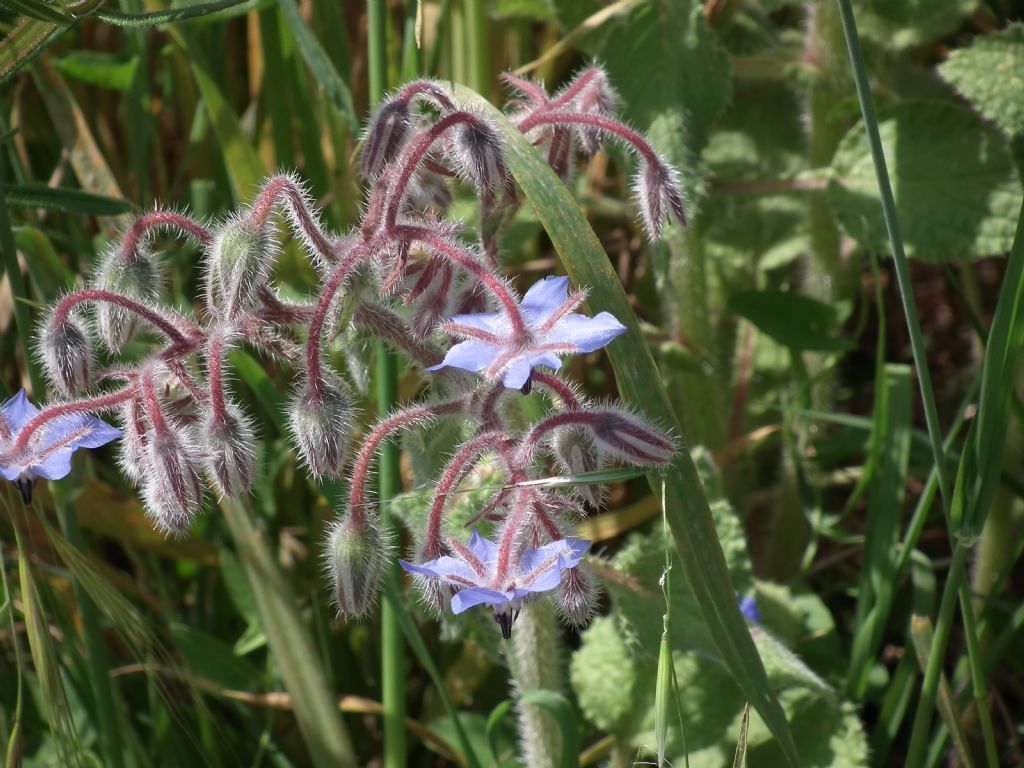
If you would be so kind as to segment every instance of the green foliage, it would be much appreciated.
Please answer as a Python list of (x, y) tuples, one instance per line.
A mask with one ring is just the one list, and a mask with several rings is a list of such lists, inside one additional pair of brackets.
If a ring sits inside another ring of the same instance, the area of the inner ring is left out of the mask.
[[(1008, 250), (1014, 236), (1013, 217), (1022, 200), (1021, 180), (1014, 171), (1005, 136), (969, 110), (943, 103), (907, 102), (883, 112), (879, 126), (892, 177), (905, 246), (909, 256), (933, 263), (1002, 253)], [(878, 191), (862, 125), (853, 127), (839, 146), (832, 167), (833, 177), (829, 185), (830, 200), (844, 229), (864, 246), (875, 251), (888, 251), (886, 228), (881, 213)]]
[(824, 303), (795, 292), (767, 291), (742, 291), (733, 294), (729, 300), (729, 310), (746, 319), (777, 342), (794, 350), (829, 351), (841, 351), (850, 347), (850, 341), (835, 335), (841, 315), (841, 307)]
[(979, 0), (860, 0), (859, 7), (861, 11), (860, 26), (865, 37), (884, 45), (899, 49), (921, 44), (953, 32), (964, 19), (979, 6)]
[(971, 46), (953, 51), (948, 60), (938, 68), (943, 78), (952, 85), (984, 116), (995, 123), (1007, 134), (1018, 134), (1024, 131), (1024, 34), (1024, 25), (1018, 23), (995, 34), (977, 38)]

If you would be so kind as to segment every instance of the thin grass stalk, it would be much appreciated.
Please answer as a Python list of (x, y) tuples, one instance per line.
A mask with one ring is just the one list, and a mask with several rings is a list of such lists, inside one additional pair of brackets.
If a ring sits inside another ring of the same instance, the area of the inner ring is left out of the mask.
[[(870, 85), (850, 0), (838, 0), (844, 36), (850, 57), (856, 89), (874, 165), (902, 303), (907, 324), (927, 427), (938, 479), (939, 491), (948, 523), (951, 519), (951, 489), (942, 444), (936, 404), (905, 251), (896, 213), (896, 207), (871, 96)], [(949, 573), (916, 714), (906, 764), (912, 767), (922, 764), (927, 735), (930, 730), (937, 688), (952, 625), (952, 614), (963, 578), (966, 561), (966, 549), (959, 539), (955, 539), (953, 565)], [(975, 685), (984, 687), (984, 678), (975, 681)]]
[[(387, 768), (400, 768), (406, 764), (405, 700), (406, 690), (405, 650), (402, 632), (396, 612), (403, 608), (391, 600), (384, 602), (381, 613), (382, 692), (384, 744), (383, 765)], [(371, 110), (382, 99), (388, 86), (387, 77), (387, 3), (383, 0), (367, 0), (369, 95)], [(376, 342), (375, 384), (378, 415), (386, 418), (398, 403), (398, 373), (397, 358), (384, 342)], [(400, 492), (400, 458), (397, 446), (389, 440), (380, 447), (378, 462), (378, 495), (382, 506)], [(395, 589), (401, 584), (401, 572), (396, 561), (390, 563), (384, 577)], [(401, 528), (389, 514), (384, 514), (385, 524), (396, 537)]]

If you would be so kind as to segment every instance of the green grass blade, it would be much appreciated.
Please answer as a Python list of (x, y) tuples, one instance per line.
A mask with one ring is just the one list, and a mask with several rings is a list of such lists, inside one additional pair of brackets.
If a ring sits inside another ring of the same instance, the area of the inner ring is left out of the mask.
[(131, 14), (109, 9), (100, 10), (95, 14), (98, 19), (110, 24), (123, 27), (146, 27), (208, 17), (228, 9), (234, 9), (242, 13), (247, 12), (267, 3), (270, 0), (222, 0), (221, 2), (205, 3), (178, 8), (140, 14)]
[(51, 22), (28, 18), (24, 18), (19, 21), (14, 28), (4, 39), (0, 49), (0, 86), (4, 85), (26, 65), (32, 61), (35, 57), (63, 35), (68, 28)]
[(227, 502), (222, 508), (237, 549), (237, 554), (249, 580), (270, 648), (286, 689), (291, 694), (296, 718), (314, 765), (320, 768), (355, 767), (357, 762), (348, 733), (337, 712), (337, 705), (326, 684), (327, 679), (306, 624), (299, 613), (297, 599), (273, 558), (263, 535), (257, 527), (246, 507), (239, 503)]
[(198, 57), (195, 47), (180, 35), (176, 36), (185, 50), (205, 107), (212, 123), (217, 139), (224, 154), (224, 161), (230, 181), (234, 198), (238, 202), (245, 201), (254, 194), (265, 175), (265, 171), (248, 137), (244, 132), (237, 116), (225, 98), (217, 82), (209, 73)]
[[(603, 248), (572, 196), (526, 138), (498, 111), (469, 90), (458, 88), (457, 97), (500, 122), (505, 140), (508, 166), (542, 223), (574, 283), (590, 288), (589, 308), (594, 312), (607, 310), (627, 327), (627, 333), (608, 347), (621, 397), (655, 422), (677, 428), (677, 423), (650, 350), (644, 341), (637, 318)], [(769, 685), (763, 665), (739, 608), (705, 493), (689, 453), (681, 450), (665, 474), (668, 522), (679, 554), (679, 560), (722, 659), (742, 691), (778, 740), (789, 764), (799, 765), (795, 743), (783, 711)], [(653, 491), (661, 492), (661, 477), (654, 474), (647, 475)]]
[(359, 120), (353, 104), (351, 90), (336, 69), (313, 32), (306, 24), (294, 0), (278, 0), (278, 4), (296, 39), (299, 50), (317, 82), (322, 86), (328, 99), (339, 111), (352, 135), (358, 135), (359, 127)]
[(124, 199), (91, 193), (74, 189), (48, 187), (44, 185), (34, 184), (30, 185), (5, 185), (5, 189), (8, 205), (17, 207), (40, 208), (81, 215), (96, 216), (116, 216), (130, 211), (131, 203)]

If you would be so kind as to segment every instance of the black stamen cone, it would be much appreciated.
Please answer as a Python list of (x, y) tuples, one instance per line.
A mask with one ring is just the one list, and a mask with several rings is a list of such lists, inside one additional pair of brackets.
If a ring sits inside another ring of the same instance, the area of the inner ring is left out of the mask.
[(509, 612), (495, 613), (495, 621), (500, 625), (503, 638), (507, 640), (511, 638), (512, 628), (514, 618)]
[(24, 504), (27, 506), (31, 505), (33, 487), (34, 481), (28, 478), (20, 478), (14, 481), (14, 483), (20, 493)]

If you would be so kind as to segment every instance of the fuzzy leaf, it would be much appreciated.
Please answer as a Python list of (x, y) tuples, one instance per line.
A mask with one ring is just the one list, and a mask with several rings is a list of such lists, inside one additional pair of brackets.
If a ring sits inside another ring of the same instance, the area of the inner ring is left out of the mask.
[(849, 348), (851, 344), (850, 340), (833, 335), (841, 317), (839, 310), (834, 306), (791, 291), (766, 290), (762, 291), (751, 290), (737, 293), (730, 297), (728, 305), (730, 311), (743, 317), (777, 342), (794, 350), (839, 351)]
[[(1015, 217), (1022, 200), (1022, 184), (1013, 169), (1007, 143), (1002, 133), (968, 110), (948, 104), (925, 102), (906, 102), (881, 115), (879, 127), (892, 178), (900, 224), (908, 255), (931, 263), (1003, 253), (1009, 249), (1013, 238)], [(889, 252), (888, 238), (882, 214), (876, 178), (863, 126), (859, 123), (843, 139), (833, 161), (829, 197), (843, 228), (864, 247), (880, 252)]]
[(901, 49), (930, 41), (952, 32), (979, 5), (979, 0), (861, 0), (858, 12), (858, 27), (864, 37), (894, 49)]
[(955, 50), (939, 68), (939, 73), (979, 110), (981, 114), (994, 122), (1008, 134), (1016, 134), (1024, 131), (1024, 25), (1017, 24), (997, 33), (976, 38), (970, 47)]

